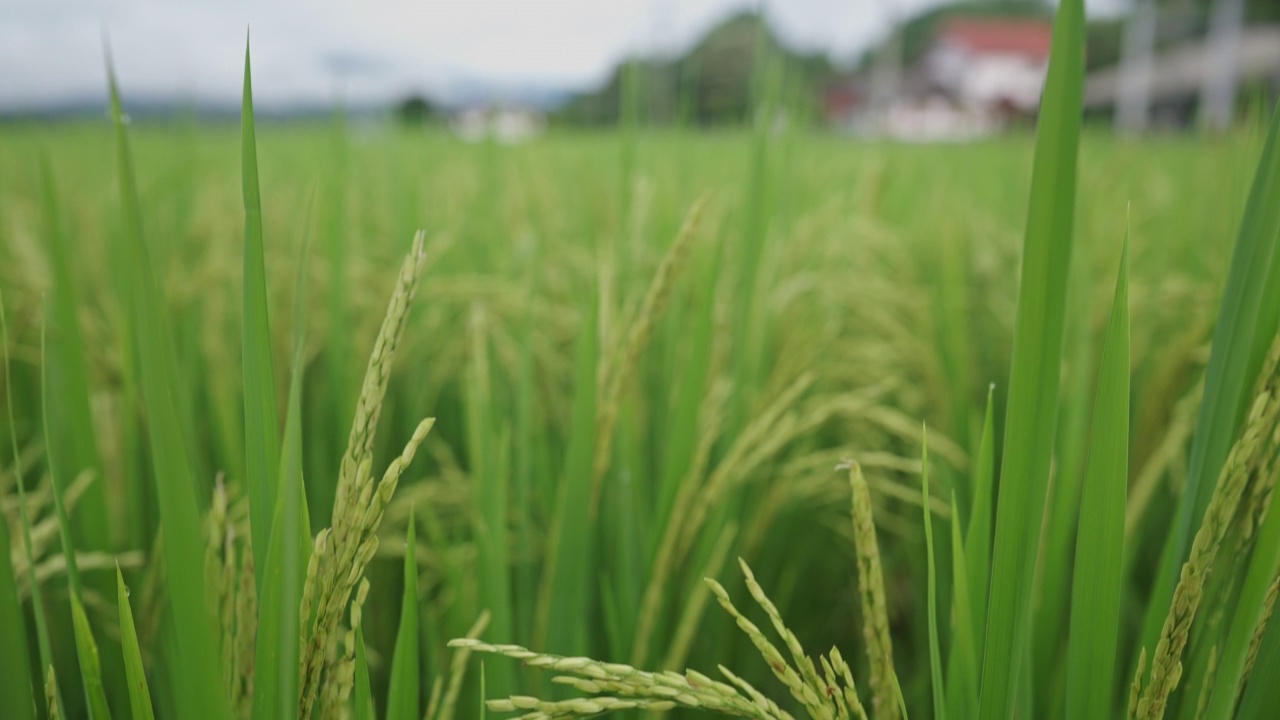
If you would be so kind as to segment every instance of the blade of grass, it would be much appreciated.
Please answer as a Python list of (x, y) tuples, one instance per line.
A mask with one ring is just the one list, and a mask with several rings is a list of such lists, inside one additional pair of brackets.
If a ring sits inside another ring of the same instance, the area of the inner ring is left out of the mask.
[(926, 545), (927, 567), (927, 602), (928, 616), (929, 659), (931, 673), (932, 701), (935, 720), (945, 720), (946, 716), (945, 692), (943, 684), (937, 615), (937, 595), (931, 505), (930, 501), (927, 438), (927, 426), (922, 426), (922, 457), (921, 461), (922, 487), (921, 501)]
[(8, 525), (4, 514), (0, 512), (0, 636), (6, 640), (0, 644), (0, 667), (5, 668), (0, 674), (0, 716), (17, 720), (34, 720), (35, 700), (36, 696), (31, 680), (28, 659), (28, 644), (25, 618), (20, 607), (10, 554), (10, 538)]
[[(275, 475), (280, 462), (280, 434), (267, 298), (261, 206), (259, 190), (249, 42), (246, 36), (241, 123), (241, 161), (244, 220), (242, 346), (242, 369), (244, 400), (246, 472), (245, 482), (250, 505), (250, 529), (256, 567), (265, 568), (275, 501)], [(257, 575), (258, 589), (262, 593), (262, 575)]]
[(70, 598), (75, 639), (88, 711), (89, 719), (111, 718), (102, 681), (99, 655), (85, 611), (77, 595), (73, 593)]
[(1263, 634), (1250, 676), (1252, 680), (1246, 686), (1237, 712), (1234, 717), (1238, 720), (1266, 720), (1273, 717), (1275, 708), (1275, 685), (1273, 679), (1280, 676), (1280, 622), (1274, 614)]
[(955, 619), (947, 675), (947, 713), (953, 717), (975, 717), (978, 711), (978, 678), (979, 674), (976, 645), (976, 623), (979, 615), (972, 606), (972, 595), (965, 562), (965, 548), (961, 536), (958, 506), (954, 491), (951, 500), (951, 541), (954, 572), (953, 604)]
[[(1273, 315), (1280, 275), (1275, 266), (1280, 260), (1280, 254), (1275, 247), (1280, 240), (1280, 142), (1280, 112), (1280, 108), (1273, 115), (1267, 141), (1242, 223), (1219, 322), (1219, 331), (1228, 319), (1228, 302), (1236, 302), (1234, 318), (1247, 331), (1248, 314), (1251, 310), (1260, 314), (1253, 330), (1252, 342), (1267, 341), (1275, 332), (1274, 321), (1263, 316)], [(1242, 680), (1255, 628), (1261, 618), (1268, 590), (1280, 566), (1280, 513), (1268, 511), (1259, 531), (1234, 611), (1230, 615), (1230, 629), (1223, 645), (1219, 647), (1218, 665), (1206, 718), (1224, 718), (1230, 715)], [(1230, 374), (1242, 359), (1234, 356), (1222, 360), (1221, 377), (1215, 379), (1225, 388), (1238, 381), (1247, 392), (1252, 374), (1238, 380)], [(1272, 266), (1264, 287), (1259, 286), (1258, 268), (1244, 265), (1248, 259), (1264, 257), (1271, 253)], [(1223, 336), (1236, 342), (1223, 347), (1239, 348), (1246, 338), (1222, 332)], [(1218, 348), (1217, 332), (1210, 371), (1214, 369)], [(1204, 439), (1206, 456), (1211, 450), (1212, 439)], [(1194, 452), (1199, 443), (1193, 442), (1193, 461), (1199, 458)], [(1206, 379), (1206, 406), (1208, 401), (1209, 375)], [(1198, 424), (1195, 441), (1200, 441), (1201, 429)], [(1256, 370), (1251, 361), (1245, 372)], [(1216, 431), (1212, 428), (1205, 428), (1206, 436)], [(1200, 422), (1205, 421), (1203, 404)]]
[(387, 720), (418, 720), (420, 716), (419, 699), (418, 617), (417, 596), (417, 575), (415, 523), (411, 512), (406, 538), (404, 565), (404, 589), (400, 622), (391, 665), (386, 716)]
[[(486, 310), (477, 304), (472, 309), (469, 321), (470, 359), (467, 376), (467, 436), (470, 470), (475, 489), (473, 495), (480, 605), (492, 611), (494, 631), (500, 637), (512, 637), (513, 628), (508, 521), (509, 511), (509, 463), (503, 461), (508, 447), (494, 430), (494, 406), (491, 389)], [(508, 666), (495, 673), (494, 683), (502, 696), (514, 692), (514, 677)]]
[(1051, 52), (1038, 125), (1014, 339), (1004, 447), (995, 529), (994, 553), (985, 634), (979, 718), (986, 720), (1005, 720), (1014, 714), (1029, 634), (1032, 591), (1058, 411), (1061, 351), (1075, 204), (1076, 166), (1082, 107), (1084, 14), (1082, 0), (1064, 0), (1055, 19)]
[[(330, 163), (322, 188), (322, 252), (329, 279), (325, 289), (327, 304), (329, 335), (335, 338), (348, 338), (353, 336), (351, 283), (349, 275), (350, 258), (348, 205), (350, 190), (346, 110), (339, 104), (334, 113), (328, 135), (327, 149)], [(312, 473), (313, 482), (308, 486), (309, 506), (316, 509), (311, 522), (321, 528), (332, 515), (338, 479), (332, 469), (340, 466), (347, 433), (346, 419), (355, 415), (358, 394), (351, 391), (360, 375), (343, 343), (332, 343), (324, 351), (318, 380), (320, 412), (310, 414), (318, 423), (307, 436), (323, 442), (309, 443), (318, 456), (313, 462), (313, 469), (318, 464), (325, 471)]]
[(161, 522), (165, 535), (166, 584), (175, 627), (181, 629), (183, 642), (178, 644), (176, 696), (182, 716), (220, 720), (230, 717), (229, 701), (223, 691), (205, 589), (204, 548), (197, 498), (197, 482), (189, 457), (189, 447), (177, 405), (177, 368), (159, 286), (150, 267), (123, 108), (111, 61), (108, 56), (108, 82), (118, 158), (118, 169), (129, 254), (130, 296), (137, 355)]
[(375, 714), (370, 684), (369, 671), (362, 627), (356, 627), (356, 635), (354, 689), (354, 703), (353, 720), (374, 720)]
[[(51, 679), (46, 681), (45, 687), (52, 687), (53, 698), (46, 697), (46, 709), (50, 705), (63, 706), (56, 681), (52, 680), (53, 670), (53, 657), (41, 586), (36, 574), (37, 563), (34, 556), (31, 526), (24, 483), (22, 477), (15, 477), (19, 501), (19, 510), (30, 589), (40, 663), (40, 667), (47, 669)], [(0, 294), (0, 348), (3, 352), (6, 407), (15, 468), (19, 467), (20, 454), (14, 429), (16, 428), (12, 378), (10, 364), (8, 329), (2, 291)], [(8, 562), (6, 554), (4, 562)]]
[(154, 720), (154, 714), (131, 607), (129, 600), (129, 591), (125, 584), (118, 563), (117, 566), (117, 595), (124, 662), (128, 685), (128, 692), (133, 720)]
[(1260, 369), (1280, 316), (1280, 211), (1280, 111), (1274, 113), (1241, 221), (1222, 302), (1215, 328), (1202, 400), (1193, 437), (1186, 479), (1170, 539), (1172, 550), (1164, 556), (1144, 627), (1144, 645), (1152, 648), (1171, 600), (1180, 567), (1187, 558), (1195, 529), (1201, 523), (1219, 473), (1251, 402), (1252, 384)]
[(60, 445), (63, 435), (50, 432), (49, 415), (50, 379), (45, 369), (49, 368), (45, 327), (41, 327), (41, 386), (42, 420), (51, 477), (50, 488), (56, 515), (58, 530), (66, 566), (74, 638), (88, 714), (91, 720), (111, 717), (103, 686), (98, 649), (81, 602), (82, 590), (70, 524), (62, 496), (62, 487), (70, 484), (71, 480), (66, 478), (61, 462), (64, 452)]
[(975, 638), (984, 637), (991, 557), (992, 528), (991, 523), (994, 501), (994, 434), (993, 409), (994, 384), (988, 388), (984, 423), (973, 473), (974, 496), (973, 507), (964, 542), (966, 571), (971, 591), (972, 624)]
[(595, 435), (596, 377), (599, 350), (598, 331), (598, 301), (593, 291), (589, 296), (576, 351), (574, 396), (571, 425), (571, 436), (558, 491), (556, 511), (547, 548), (547, 556), (540, 593), (535, 637), (539, 645), (563, 654), (580, 655), (585, 653), (587, 624), (583, 621), (588, 611), (588, 591), (593, 585), (590, 575), (590, 528), (588, 516)]
[(1113, 712), (1114, 688), (1117, 646), (1120, 633), (1120, 608), (1123, 573), (1125, 504), (1128, 488), (1128, 467), (1130, 360), (1128, 293), (1128, 240), (1126, 236), (1099, 373), (1097, 395), (1081, 496), (1072, 590), (1067, 658), (1066, 718), (1109, 717)]
[[(1228, 616), (1230, 627), (1225, 639), (1220, 645), (1209, 703), (1205, 718), (1231, 718), (1245, 675), (1248, 658), (1258, 623), (1263, 620), (1268, 593), (1280, 567), (1280, 514), (1273, 506), (1267, 513), (1251, 556), (1234, 612)], [(1255, 666), (1249, 677), (1256, 679), (1251, 685), (1265, 685), (1263, 678), (1278, 676), (1259, 670), (1255, 661)], [(1268, 624), (1272, 626), (1279, 624), (1273, 615)]]
[(300, 618), (300, 599), (312, 544), (302, 465), (302, 423), (301, 400), (304, 369), (305, 323), (303, 317), (307, 296), (307, 262), (309, 255), (310, 233), (304, 234), (295, 287), (295, 323), (293, 359), (283, 446), (278, 462), (274, 515), (267, 553), (259, 574), (262, 589), (259, 606), (259, 621), (255, 651), (255, 667), (270, 668), (275, 672), (258, 673), (253, 696), (253, 717), (257, 720), (298, 717), (299, 713), (299, 684), (300, 644), (296, 639), (310, 618)]
[[(55, 478), (64, 490), (68, 482), (85, 469), (102, 470), (92, 421), (88, 367), (77, 314), (80, 287), (73, 272), (72, 250), (63, 224), (53, 172), (47, 154), (41, 153), (41, 171), (44, 211), (53, 284), (48, 325), (50, 329), (49, 341), (52, 351), (45, 356), (46, 370), (52, 379), (47, 388), (55, 395), (48, 408), (53, 414), (50, 424), (60, 429), (60, 437), (67, 440), (61, 452), (69, 466), (70, 474)], [(91, 485), (83, 502), (76, 506), (73, 533), (81, 547), (96, 550), (109, 548), (110, 539), (107, 512), (108, 507), (104, 483), (98, 482)]]

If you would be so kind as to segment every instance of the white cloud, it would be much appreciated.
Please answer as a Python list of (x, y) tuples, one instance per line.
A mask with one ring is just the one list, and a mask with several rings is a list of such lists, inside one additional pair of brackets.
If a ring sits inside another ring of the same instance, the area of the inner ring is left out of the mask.
[[(0, 0), (0, 108), (30, 107), (73, 98), (101, 97), (104, 92), (103, 35), (109, 38), (119, 80), (126, 95), (185, 96), (207, 101), (232, 101), (238, 97), (245, 29), (252, 27), (255, 95), (262, 106), (329, 101), (340, 91), (352, 102), (388, 99), (410, 90), (443, 91), (463, 81), (498, 85), (582, 88), (600, 81), (623, 54), (638, 50), (679, 51), (728, 13), (757, 4), (751, 0), (421, 0), (414, 2), (391, 0), (279, 0), (275, 1), (217, 0)], [(799, 46), (849, 58), (885, 31), (891, 7), (903, 16), (941, 0), (772, 0), (766, 10), (784, 38)], [(1090, 7), (1112, 8), (1124, 0), (1090, 0)]]

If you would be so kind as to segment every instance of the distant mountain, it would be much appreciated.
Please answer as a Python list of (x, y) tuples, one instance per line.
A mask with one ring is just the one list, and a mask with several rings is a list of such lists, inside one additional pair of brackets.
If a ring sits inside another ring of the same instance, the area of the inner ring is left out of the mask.
[(570, 101), (573, 96), (572, 92), (560, 86), (500, 84), (479, 80), (463, 78), (452, 81), (440, 91), (425, 93), (437, 107), (446, 110), (459, 110), (479, 106), (502, 105), (516, 106), (544, 111), (555, 110)]
[(655, 124), (689, 123), (705, 125), (745, 123), (756, 105), (754, 98), (764, 91), (760, 79), (771, 75), (777, 79), (775, 87), (802, 111), (811, 111), (819, 90), (834, 73), (826, 55), (800, 53), (785, 47), (756, 13), (743, 13), (731, 17), (712, 29), (690, 50), (675, 58), (630, 58), (618, 66), (601, 88), (575, 96), (553, 115), (553, 121), (569, 124), (612, 125), (631, 112), (638, 121)]
[[(239, 121), (241, 109), (239, 101), (196, 100), (168, 95), (131, 95), (124, 98), (125, 111), (132, 120), (146, 121), (190, 118), (214, 121)], [(78, 98), (69, 98), (35, 107), (27, 107), (8, 110), (0, 109), (0, 121), (63, 120), (108, 118), (107, 102), (105, 96), (85, 96)], [(337, 108), (331, 103), (291, 103), (287, 104), (255, 103), (255, 117), (261, 120), (299, 120), (325, 118), (333, 115)], [(355, 119), (379, 117), (388, 111), (383, 103), (367, 104), (343, 106), (342, 111), (347, 117)]]

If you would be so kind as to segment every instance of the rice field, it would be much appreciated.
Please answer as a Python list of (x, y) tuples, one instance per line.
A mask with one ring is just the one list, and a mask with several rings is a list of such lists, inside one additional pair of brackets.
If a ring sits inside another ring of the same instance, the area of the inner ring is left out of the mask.
[(1065, 3), (1038, 130), (964, 145), (876, 145), (803, 129), (555, 131), (522, 145), (466, 144), (441, 130), (418, 132), (341, 117), (312, 124), (253, 122), (248, 61), (243, 123), (129, 122), (113, 84), (113, 121), (0, 126), (0, 274), (5, 356), (0, 440), (0, 718), (461, 718), (725, 713), (752, 718), (1265, 718), (1271, 708), (1266, 679), (1280, 676), (1280, 625), (1270, 622), (1280, 568), (1280, 516), (1266, 513), (1277, 475), (1280, 287), (1280, 120), (1263, 111), (1230, 135), (1121, 138), (1080, 122), (1079, 3)]

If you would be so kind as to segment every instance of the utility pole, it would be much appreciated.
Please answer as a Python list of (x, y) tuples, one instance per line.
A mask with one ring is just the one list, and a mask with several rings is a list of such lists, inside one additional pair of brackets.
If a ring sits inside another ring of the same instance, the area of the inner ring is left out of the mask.
[(1208, 40), (1208, 58), (1202, 80), (1201, 93), (1201, 119), (1205, 128), (1215, 131), (1225, 130), (1231, 125), (1237, 91), (1239, 51), (1244, 21), (1244, 0), (1214, 0)]
[(1122, 51), (1122, 60), (1117, 91), (1115, 123), (1117, 131), (1140, 134), (1148, 128), (1151, 99), (1151, 84), (1158, 15), (1157, 0), (1134, 0), (1131, 16), (1125, 26)]

